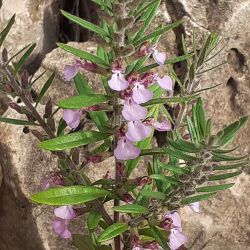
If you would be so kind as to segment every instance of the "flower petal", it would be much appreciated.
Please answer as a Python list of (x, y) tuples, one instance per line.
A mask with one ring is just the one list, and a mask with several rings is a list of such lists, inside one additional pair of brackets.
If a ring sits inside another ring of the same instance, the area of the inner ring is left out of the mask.
[(77, 75), (79, 68), (79, 66), (77, 65), (65, 65), (64, 70), (64, 77), (65, 81), (70, 81)]
[(200, 209), (199, 202), (195, 202), (189, 205), (194, 212), (199, 213), (200, 211)]
[(63, 219), (65, 219), (69, 220), (75, 218), (76, 215), (75, 212), (73, 208), (73, 206), (69, 205), (67, 206), (61, 206), (55, 209), (54, 208), (54, 213), (56, 217)]
[(115, 157), (119, 160), (128, 160), (137, 158), (140, 154), (140, 149), (136, 147), (127, 139), (125, 138), (121, 138), (123, 139), (118, 140), (117, 146), (114, 152)]
[(110, 88), (117, 91), (122, 91), (128, 88), (128, 82), (125, 78), (124, 73), (123, 75), (120, 71), (116, 71), (112, 74), (111, 78), (108, 82)]
[(166, 53), (164, 52), (158, 52), (157, 48), (156, 50), (155, 48), (153, 51), (153, 57), (157, 64), (158, 63), (160, 65), (164, 65), (164, 64), (166, 60)]
[(77, 128), (80, 123), (81, 116), (82, 112), (81, 110), (72, 110), (66, 109), (64, 110), (63, 111), (63, 118), (65, 122), (66, 122), (68, 126), (74, 129)]
[(169, 246), (171, 250), (176, 250), (187, 242), (187, 238), (180, 230), (176, 229), (172, 229), (170, 234), (169, 237)]
[(168, 76), (167, 75), (163, 77), (162, 78), (158, 76), (157, 78), (157, 82), (160, 87), (164, 89), (169, 91), (173, 91), (173, 83), (172, 79)]
[(125, 100), (124, 105), (122, 112), (122, 114), (125, 119), (129, 121), (137, 121), (143, 119), (145, 119), (147, 114), (147, 110), (146, 108), (139, 105), (132, 100), (130, 98), (129, 100)]
[(136, 84), (134, 88), (133, 89), (133, 95), (132, 97), (134, 101), (138, 104), (144, 103), (147, 102), (153, 98), (153, 92), (145, 88), (145, 86), (141, 84)]
[(170, 131), (172, 127), (171, 123), (167, 121), (160, 122), (156, 121), (155, 120), (152, 124), (155, 129), (159, 131)]
[(69, 221), (67, 220), (56, 220), (54, 221), (52, 226), (55, 233), (61, 237), (65, 239), (67, 239), (71, 237), (71, 234), (68, 228)]
[(181, 223), (181, 219), (179, 215), (176, 211), (173, 211), (166, 213), (164, 217), (167, 218), (169, 218), (174, 222), (172, 223), (174, 228), (179, 229), (177, 230), (182, 231)]
[(126, 134), (126, 136), (130, 141), (135, 142), (140, 141), (150, 136), (152, 130), (151, 127), (144, 125), (140, 120), (138, 121), (130, 121), (128, 124), (128, 130)]

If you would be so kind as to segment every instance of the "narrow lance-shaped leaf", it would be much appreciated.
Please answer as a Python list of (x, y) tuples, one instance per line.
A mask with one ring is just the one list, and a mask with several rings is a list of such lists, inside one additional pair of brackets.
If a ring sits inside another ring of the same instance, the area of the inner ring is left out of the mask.
[(61, 100), (58, 102), (58, 106), (65, 109), (79, 109), (89, 107), (103, 103), (111, 99), (111, 97), (110, 96), (97, 94), (96, 95), (92, 94), (94, 95), (83, 95), (72, 97), (65, 99)]
[(230, 184), (215, 185), (211, 186), (207, 186), (196, 188), (196, 191), (199, 192), (214, 192), (224, 190), (231, 188), (234, 184), (235, 183), (228, 183)]
[(181, 202), (182, 205), (185, 205), (200, 201), (209, 199), (210, 198), (216, 194), (216, 192), (214, 192), (210, 193), (201, 195), (198, 195), (190, 197), (184, 198)]
[(55, 77), (55, 73), (53, 73), (46, 82), (40, 92), (36, 100), (36, 108), (37, 106), (47, 91), (53, 82), (53, 81)]
[(223, 180), (225, 179), (232, 178), (241, 174), (243, 172), (241, 171), (238, 171), (234, 172), (225, 174), (211, 175), (208, 177), (208, 180), (211, 181)]
[(98, 225), (102, 217), (102, 215), (100, 211), (90, 211), (90, 213), (88, 215), (87, 219), (87, 223), (88, 229), (92, 230), (96, 228)]
[(117, 206), (113, 207), (112, 209), (115, 211), (123, 213), (127, 213), (140, 214), (144, 214), (149, 213), (149, 211), (146, 207), (135, 204), (127, 204), (129, 205)]
[(108, 65), (100, 58), (92, 54), (87, 52), (70, 46), (65, 44), (59, 43), (57, 43), (58, 46), (68, 52), (82, 59), (84, 59), (88, 61), (92, 62), (104, 68), (109, 68), (109, 65)]
[(94, 131), (86, 131), (84, 132), (77, 132), (65, 135), (49, 140), (44, 141), (39, 144), (40, 148), (52, 151), (58, 151), (68, 149), (70, 149), (94, 143), (98, 141), (107, 139), (110, 135), (105, 133)]
[(24, 120), (12, 119), (13, 118), (0, 117), (0, 122), (2, 122), (15, 125), (21, 125), (25, 126), (32, 125), (38, 125), (33, 122)]
[(102, 233), (97, 239), (98, 242), (102, 242), (107, 241), (114, 238), (119, 235), (120, 235), (125, 232), (128, 228), (128, 225), (124, 223), (114, 223), (114, 224), (105, 229)]
[(164, 250), (168, 250), (169, 248), (168, 246), (166, 237), (163, 236), (165, 236), (165, 232), (164, 234), (155, 226), (151, 226), (150, 229), (151, 227), (151, 231), (153, 235), (153, 236), (155, 239), (160, 245)]
[(140, 194), (146, 197), (155, 199), (160, 200), (164, 200), (166, 197), (164, 193), (160, 192), (156, 192), (148, 190), (144, 191), (145, 190), (141, 190)]
[(61, 13), (67, 18), (77, 24), (84, 28), (85, 28), (98, 34), (104, 37), (109, 37), (109, 34), (104, 30), (100, 27), (81, 18), (71, 14), (65, 11), (61, 10)]
[(1, 47), (3, 43), (11, 28), (15, 21), (15, 14), (9, 19), (11, 20), (9, 20), (7, 25), (4, 29), (0, 34), (0, 47)]
[(68, 187), (53, 188), (40, 192), (36, 194), (32, 195), (31, 199), (33, 202), (50, 205), (71, 205), (85, 203), (105, 196), (111, 194), (107, 191), (99, 188), (86, 186), (66, 186)]
[(26, 61), (27, 61), (34, 50), (36, 46), (36, 43), (35, 43), (31, 45), (20, 59), (16, 65), (15, 66), (15, 73), (19, 72), (21, 68), (22, 68)]

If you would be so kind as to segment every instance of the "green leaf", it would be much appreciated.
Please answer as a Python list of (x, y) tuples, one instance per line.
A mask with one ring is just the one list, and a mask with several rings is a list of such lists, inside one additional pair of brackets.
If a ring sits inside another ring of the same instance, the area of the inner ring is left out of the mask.
[(156, 14), (161, 2), (161, 0), (157, 0), (152, 3), (152, 7), (148, 9), (146, 13), (147, 17), (142, 27), (136, 34), (132, 40), (135, 42), (141, 38), (150, 25)]
[(201, 195), (191, 196), (193, 197), (184, 198), (181, 202), (182, 205), (185, 205), (200, 201), (209, 199), (210, 198), (216, 194), (216, 192), (214, 192), (210, 193)]
[(0, 117), (0, 122), (2, 122), (15, 125), (21, 125), (25, 126), (32, 125), (37, 125), (33, 122), (24, 120), (12, 119), (13, 118)]
[(71, 14), (65, 11), (61, 10), (61, 13), (67, 18), (77, 24), (84, 28), (85, 28), (98, 34), (104, 37), (109, 37), (109, 35), (105, 30), (100, 27), (81, 18)]
[(53, 188), (40, 192), (36, 194), (32, 195), (31, 200), (34, 202), (42, 204), (53, 205), (59, 206), (62, 205), (69, 205), (80, 204), (88, 202), (105, 196), (111, 194), (107, 191), (99, 188), (86, 186), (66, 186), (68, 187)]
[(114, 224), (110, 226), (102, 232), (102, 233), (97, 239), (98, 242), (102, 242), (107, 241), (114, 238), (115, 237), (122, 234), (123, 233), (127, 230), (128, 230), (128, 225), (124, 223), (114, 223)]
[(138, 45), (143, 43), (151, 39), (161, 35), (167, 32), (168, 31), (173, 29), (177, 27), (183, 23), (183, 20), (179, 20), (162, 28), (160, 28), (153, 32), (147, 35), (136, 41), (135, 40), (135, 45)]
[(201, 145), (199, 145), (186, 141), (179, 139), (177, 141), (173, 141), (170, 139), (168, 139), (168, 143), (173, 147), (179, 150), (190, 153), (197, 153), (201, 151)]
[(64, 134), (64, 130), (67, 126), (67, 123), (63, 120), (65, 119), (61, 118), (58, 125), (57, 132), (57, 137)]
[(100, 211), (90, 211), (89, 215), (88, 213), (87, 221), (87, 225), (89, 230), (94, 230), (98, 225), (102, 217), (102, 215)]
[(173, 103), (177, 103), (188, 102), (196, 99), (200, 96), (196, 95), (194, 95), (190, 96), (177, 97), (161, 98), (153, 99), (143, 104), (142, 106), (149, 106), (157, 104), (162, 104)]
[(231, 188), (234, 184), (235, 183), (232, 183), (228, 184), (217, 185), (209, 186), (205, 186), (197, 188), (196, 189), (197, 192), (214, 192), (224, 190)]
[(73, 241), (72, 244), (79, 250), (87, 250), (85, 249), (91, 250), (95, 250), (94, 246), (92, 244), (92, 240), (91, 242), (90, 236), (86, 235), (78, 234), (73, 234), (72, 237)]
[(55, 73), (53, 73), (46, 82), (40, 92), (36, 100), (36, 103), (35, 107), (37, 107), (37, 106), (47, 91), (53, 82), (53, 81), (55, 77)]
[[(174, 64), (178, 62), (185, 61), (193, 56), (193, 54), (186, 54), (188, 55), (179, 56), (174, 58), (168, 59), (165, 61), (165, 65), (172, 64)], [(150, 70), (159, 66), (160, 65), (156, 63), (152, 63), (154, 64), (151, 64), (142, 68), (139, 71), (138, 69), (138, 73), (144, 73)]]
[(170, 176), (166, 176), (162, 174), (153, 174), (149, 176), (150, 178), (155, 180), (159, 180), (168, 184), (174, 184), (174, 185), (179, 183), (175, 178)]
[(79, 109), (93, 106), (107, 101), (111, 99), (111, 97), (106, 95), (95, 94), (92, 95), (84, 95), (76, 96), (61, 100), (58, 102), (58, 106), (65, 109)]
[(199, 98), (196, 105), (196, 116), (198, 120), (198, 125), (200, 129), (201, 133), (204, 139), (206, 132), (206, 125), (207, 121), (206, 120), (205, 113), (202, 100), (200, 99), (202, 98)]
[(78, 73), (75, 77), (74, 80), (76, 88), (80, 96), (81, 95), (86, 95), (93, 94), (93, 90), (92, 89), (88, 84), (86, 77), (82, 74)]
[(247, 117), (243, 117), (237, 121), (231, 124), (217, 134), (218, 139), (218, 143), (224, 145), (228, 144), (234, 137), (239, 130), (247, 121), (248, 117), (246, 116)]
[(84, 132), (78, 132), (72, 133), (65, 135), (49, 140), (44, 141), (39, 144), (40, 148), (53, 151), (57, 151), (74, 148), (94, 143), (103, 140), (107, 139), (110, 135), (105, 133), (94, 131), (86, 131)]
[(161, 232), (156, 226), (150, 226), (152, 234), (155, 239), (161, 246), (164, 250), (168, 250), (169, 248), (167, 242), (167, 238), (164, 234), (163, 236), (162, 230)]
[(236, 157), (237, 156), (232, 156), (221, 154), (212, 153), (213, 155), (213, 161), (218, 161), (216, 162), (225, 161), (236, 161), (240, 160), (245, 159), (249, 156), (248, 155), (244, 156), (240, 156)]
[(225, 174), (213, 175), (209, 175), (208, 179), (209, 181), (213, 181), (222, 180), (234, 177), (239, 175), (243, 172), (241, 171), (238, 171), (234, 172)]
[(164, 149), (165, 153), (169, 154), (170, 155), (176, 157), (174, 158), (182, 159), (186, 161), (191, 161), (197, 159), (196, 157), (192, 156), (189, 155), (175, 149), (172, 149), (169, 147), (165, 148)]
[(191, 141), (196, 144), (200, 143), (199, 142), (196, 130), (193, 122), (191, 118), (190, 117), (186, 117), (187, 123), (187, 127), (189, 132), (190, 138), (191, 136)]
[(166, 197), (164, 193), (160, 192), (156, 192), (148, 190), (142, 190), (141, 189), (140, 194), (146, 197), (155, 199), (160, 200), (164, 200)]
[(104, 68), (109, 68), (109, 65), (100, 58), (92, 54), (70, 46), (65, 44), (59, 43), (57, 43), (58, 46), (68, 52), (82, 59), (84, 59), (88, 61), (90, 61)]
[(116, 206), (112, 208), (115, 211), (123, 213), (127, 213), (140, 214), (144, 214), (149, 213), (149, 210), (145, 207), (139, 205), (133, 204), (127, 204), (129, 205), (118, 206), (120, 207)]
[(15, 21), (15, 13), (10, 19), (8, 22), (8, 23), (4, 29), (0, 34), (0, 47), (1, 47), (3, 43), (11, 28)]
[(25, 63), (29, 58), (36, 46), (36, 43), (35, 43), (33, 44), (32, 44), (20, 59), (16, 65), (15, 66), (15, 73), (19, 72), (21, 68), (22, 68)]
[(229, 170), (233, 169), (240, 168), (248, 164), (248, 162), (242, 162), (240, 163), (235, 164), (231, 165), (227, 165), (215, 166), (213, 170)]

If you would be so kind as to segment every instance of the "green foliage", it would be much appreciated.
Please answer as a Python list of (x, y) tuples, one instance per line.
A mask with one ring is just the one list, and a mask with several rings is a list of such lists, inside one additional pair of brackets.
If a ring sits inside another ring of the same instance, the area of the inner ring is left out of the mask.
[(114, 238), (115, 237), (123, 233), (128, 229), (128, 225), (124, 223), (114, 223), (114, 224), (105, 229), (97, 239), (98, 242), (104, 242)]
[(11, 28), (13, 25), (15, 21), (15, 13), (10, 19), (7, 24), (5, 28), (4, 28), (0, 34), (0, 47), (2, 46), (4, 41), (8, 34), (11, 29)]
[(149, 213), (148, 209), (146, 207), (134, 204), (127, 204), (129, 205), (125, 205), (117, 207), (118, 206), (111, 208), (115, 211), (123, 213), (129, 213), (138, 214), (142, 214)]
[(105, 196), (111, 194), (107, 191), (99, 188), (94, 187), (80, 186), (67, 186), (69, 187), (52, 188), (38, 193), (33, 195), (32, 196), (31, 198), (33, 202), (50, 205), (61, 205), (80, 204), (88, 202)]
[(57, 151), (74, 148), (90, 144), (103, 140), (107, 139), (111, 135), (105, 133), (94, 131), (86, 131), (84, 132), (77, 132), (61, 136), (58, 137), (53, 139), (44, 141), (39, 144), (40, 148), (52, 151)]
[(0, 122), (2, 122), (15, 125), (21, 125), (25, 126), (32, 125), (38, 125), (35, 123), (30, 121), (15, 119), (3, 117), (0, 117)]

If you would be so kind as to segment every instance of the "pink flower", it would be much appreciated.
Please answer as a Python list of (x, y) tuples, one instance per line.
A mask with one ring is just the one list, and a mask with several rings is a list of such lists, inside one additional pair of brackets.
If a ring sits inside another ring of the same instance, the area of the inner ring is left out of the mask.
[(175, 228), (171, 230), (169, 237), (169, 243), (168, 243), (171, 250), (176, 250), (180, 248), (182, 246), (187, 242), (187, 238), (179, 229)]
[(71, 233), (68, 228), (70, 220), (75, 218), (76, 216), (76, 215), (75, 211), (71, 205), (67, 205), (69, 206), (62, 206), (55, 209), (54, 208), (54, 212), (55, 216), (59, 218), (53, 222), (53, 226), (54, 232), (62, 238), (63, 238), (67, 239), (71, 237)]
[(118, 141), (116, 149), (114, 150), (114, 154), (117, 159), (120, 160), (129, 160), (137, 158), (140, 154), (140, 149), (134, 146), (127, 138), (124, 137), (119, 140)]
[(70, 220), (75, 218), (76, 216), (75, 210), (74, 210), (72, 205), (67, 205), (69, 206), (61, 206), (55, 209), (54, 208), (54, 213), (56, 217), (66, 220)]
[(146, 108), (141, 106), (136, 103), (131, 99), (129, 99), (124, 101), (124, 106), (122, 112), (123, 117), (127, 120), (130, 121), (137, 121), (143, 119), (145, 119), (147, 114), (147, 110)]
[(81, 116), (82, 112), (81, 110), (72, 110), (66, 109), (64, 110), (63, 111), (63, 118), (65, 122), (66, 122), (68, 126), (74, 129), (77, 128), (80, 123)]
[(151, 242), (147, 247), (146, 250), (160, 250), (161, 249), (158, 243), (154, 241), (155, 242)]
[(152, 54), (154, 59), (156, 62), (157, 63), (160, 65), (164, 65), (164, 64), (166, 60), (166, 53), (164, 52), (158, 52), (158, 50), (154, 48), (153, 49), (153, 54)]
[(165, 219), (162, 224), (163, 226), (166, 230), (170, 230), (169, 240), (168, 244), (171, 250), (176, 250), (182, 246), (187, 242), (187, 237), (182, 233), (181, 220), (180, 216), (179, 215), (176, 211), (172, 211), (174, 212), (169, 212), (164, 215)]
[(53, 223), (53, 228), (54, 232), (62, 238), (67, 239), (71, 237), (71, 233), (68, 228), (69, 224), (69, 221), (67, 220), (55, 220)]
[(117, 91), (122, 91), (128, 88), (129, 85), (127, 80), (125, 78), (124, 74), (120, 71), (114, 71), (112, 75), (110, 80), (108, 82), (110, 88)]
[(80, 68), (79, 64), (75, 63), (74, 65), (65, 65), (64, 70), (64, 77), (65, 81), (71, 81), (77, 74), (79, 70), (79, 66)]
[(144, 85), (139, 83), (136, 83), (134, 88), (133, 89), (133, 93), (132, 97), (134, 101), (138, 104), (144, 103), (147, 102), (153, 98), (153, 92), (147, 89), (146, 89)]
[(197, 213), (201, 212), (200, 211), (200, 209), (199, 202), (195, 202), (189, 205), (192, 210)]
[(153, 122), (152, 124), (155, 129), (159, 131), (170, 131), (172, 127), (171, 123), (168, 121), (159, 122), (157, 121), (153, 121)]
[(135, 142), (140, 141), (146, 138), (151, 135), (152, 129), (150, 127), (145, 125), (139, 120), (140, 121), (132, 121), (128, 122), (128, 130), (126, 134), (126, 136), (130, 141)]
[(156, 80), (157, 80), (158, 85), (162, 88), (169, 91), (173, 91), (173, 83), (172, 79), (168, 76), (166, 76), (162, 77), (162, 78), (158, 76)]

